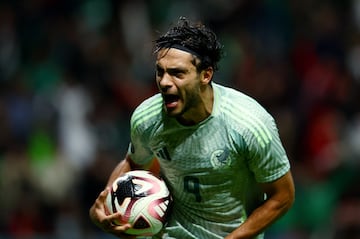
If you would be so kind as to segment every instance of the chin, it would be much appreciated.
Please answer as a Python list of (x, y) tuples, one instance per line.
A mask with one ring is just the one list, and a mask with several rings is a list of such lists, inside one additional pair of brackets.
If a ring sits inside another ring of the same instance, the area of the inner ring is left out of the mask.
[(166, 110), (167, 115), (170, 117), (179, 117), (182, 115), (173, 111)]
[(180, 117), (184, 114), (183, 113), (177, 109), (169, 109), (165, 107), (165, 111), (169, 117), (179, 118)]

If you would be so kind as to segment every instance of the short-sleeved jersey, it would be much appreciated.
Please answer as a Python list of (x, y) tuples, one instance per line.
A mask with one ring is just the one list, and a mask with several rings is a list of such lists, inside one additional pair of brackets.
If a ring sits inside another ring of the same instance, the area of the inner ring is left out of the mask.
[[(174, 118), (167, 116), (163, 108), (162, 96), (158, 94), (144, 101), (134, 112), (131, 119), (131, 146), (128, 153), (133, 161), (138, 164), (146, 164), (156, 156), (159, 160), (162, 176), (166, 181), (174, 200), (173, 209), (167, 226), (161, 236), (163, 238), (179, 238), (183, 239), (192, 238), (223, 238), (242, 224), (251, 212), (264, 201), (265, 196), (260, 190), (257, 183), (271, 182), (279, 178), (289, 171), (290, 165), (284, 149), (281, 143), (276, 125), (272, 116), (252, 98), (236, 90), (212, 83), (214, 94), (213, 111), (208, 118), (194, 126), (183, 126)], [(262, 234), (256, 238), (263, 238)]]

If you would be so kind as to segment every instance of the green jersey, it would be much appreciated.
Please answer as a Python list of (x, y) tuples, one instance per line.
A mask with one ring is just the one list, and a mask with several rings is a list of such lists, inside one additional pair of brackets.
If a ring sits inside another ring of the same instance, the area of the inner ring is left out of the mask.
[[(134, 112), (131, 119), (131, 146), (128, 153), (133, 161), (138, 164), (146, 164), (155, 157), (159, 159), (162, 175), (167, 183), (174, 200), (173, 209), (166, 228), (162, 234), (162, 238), (176, 238), (180, 239), (195, 238), (223, 238), (234, 230), (245, 221), (249, 214), (264, 201), (265, 196), (260, 190), (257, 183), (271, 182), (279, 178), (289, 171), (290, 165), (278, 134), (278, 130), (272, 117), (255, 100), (236, 90), (212, 83), (214, 94), (214, 101), (213, 110), (210, 116), (199, 124), (192, 126), (184, 126), (178, 123), (176, 119), (168, 116), (164, 111), (162, 97), (158, 94), (144, 101)], [(256, 238), (263, 238), (262, 234)]]

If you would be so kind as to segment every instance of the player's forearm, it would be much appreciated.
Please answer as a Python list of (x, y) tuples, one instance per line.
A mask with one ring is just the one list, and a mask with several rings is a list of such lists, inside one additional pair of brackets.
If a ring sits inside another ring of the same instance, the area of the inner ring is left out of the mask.
[(250, 239), (261, 233), (273, 223), (280, 217), (288, 211), (292, 205), (293, 201), (291, 198), (286, 199), (281, 201), (274, 199), (270, 198), (270, 199), (266, 201), (263, 205), (256, 209), (241, 226), (226, 237), (225, 239)]
[(119, 163), (114, 169), (110, 175), (107, 183), (107, 187), (111, 186), (112, 182), (121, 175), (131, 170), (132, 168), (129, 157), (127, 155), (126, 158), (120, 162)]

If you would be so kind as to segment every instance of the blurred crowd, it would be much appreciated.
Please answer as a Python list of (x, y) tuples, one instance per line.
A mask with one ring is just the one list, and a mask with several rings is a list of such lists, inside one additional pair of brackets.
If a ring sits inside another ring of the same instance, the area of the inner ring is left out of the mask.
[(203, 21), (216, 32), (224, 46), (225, 56), (215, 77), (215, 81), (238, 89), (256, 98), (274, 117), (279, 127), (279, 132), (291, 161), (297, 192), (295, 205), (288, 214), (269, 229), (266, 238), (283, 239), (323, 238), (336, 239), (360, 238), (360, 88), (360, 0), (196, 0), (26, 0), (1, 0), (0, 6), (0, 238), (18, 239), (47, 238), (64, 239), (113, 238), (94, 227), (88, 217), (88, 209), (104, 186), (111, 169), (124, 157), (129, 141), (129, 118), (136, 105), (157, 91), (154, 80), (153, 40), (181, 16)]

